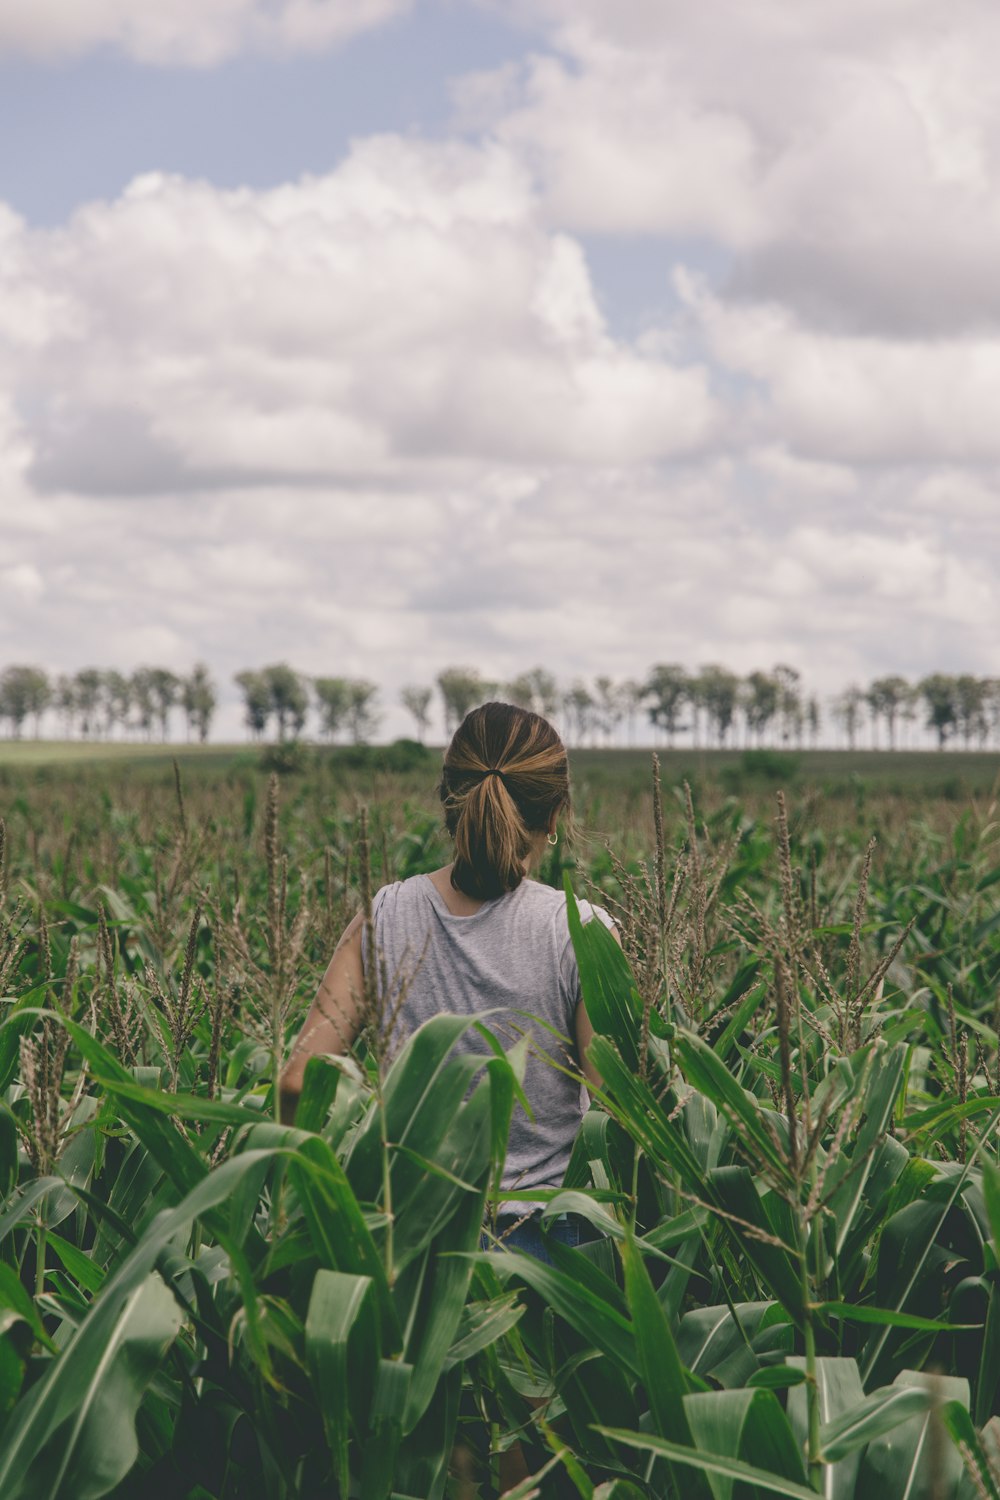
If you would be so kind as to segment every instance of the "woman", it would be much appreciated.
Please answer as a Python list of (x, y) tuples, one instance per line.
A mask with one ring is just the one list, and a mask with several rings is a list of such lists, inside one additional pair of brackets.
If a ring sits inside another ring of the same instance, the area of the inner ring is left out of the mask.
[[(580, 994), (579, 975), (568, 929), (565, 894), (528, 878), (557, 834), (557, 820), (571, 809), (566, 751), (554, 728), (540, 715), (496, 701), (471, 711), (457, 730), (445, 754), (440, 791), (447, 829), (454, 842), (454, 861), (440, 869), (380, 888), (372, 903), (377, 975), (389, 975), (402, 995), (393, 1024), (403, 1036), (440, 1011), (469, 1014), (491, 1011), (487, 1025), (509, 1045), (526, 1031), (532, 1036), (523, 1085), (534, 1119), (515, 1105), (501, 1190), (519, 1196), (501, 1204), (496, 1230), (502, 1240), (547, 1259), (538, 1224), (539, 1202), (530, 1200), (531, 1189), (560, 1187), (583, 1112), (582, 1088), (564, 1070), (568, 1062), (594, 1084), (600, 1082), (585, 1054), (593, 1033)], [(309, 1054), (347, 1051), (364, 1021), (365, 969), (374, 962), (365, 945), (361, 914), (349, 924), (332, 958), (280, 1082), (282, 1119), (292, 1120)], [(470, 1028), (456, 1046), (488, 1055), (486, 1043)], [(577, 1224), (563, 1219), (551, 1231), (566, 1243), (577, 1243)], [(581, 918), (597, 917), (618, 934), (605, 910), (580, 902)], [(382, 995), (385, 1011), (395, 1010), (391, 996)]]

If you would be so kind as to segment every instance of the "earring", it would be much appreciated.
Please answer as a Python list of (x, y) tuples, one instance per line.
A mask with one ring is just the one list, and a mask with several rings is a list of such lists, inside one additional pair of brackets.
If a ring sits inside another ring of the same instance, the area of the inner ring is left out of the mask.
[(556, 846), (558, 842), (558, 833), (554, 831), (547, 834), (547, 843), (551, 846)]

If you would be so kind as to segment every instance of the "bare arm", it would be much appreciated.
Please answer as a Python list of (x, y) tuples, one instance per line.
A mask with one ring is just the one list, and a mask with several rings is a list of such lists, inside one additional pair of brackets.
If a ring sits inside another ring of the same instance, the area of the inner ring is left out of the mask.
[[(601, 1088), (602, 1078), (588, 1058), (587, 1050), (594, 1036), (594, 1032), (584, 1004), (581, 1002), (577, 1007), (575, 1019), (575, 1038), (579, 1064), (588, 1084), (593, 1086), (592, 1090)], [(615, 924), (609, 929), (616, 942), (621, 946), (621, 938), (618, 928)]]
[(292, 1124), (303, 1083), (305, 1066), (310, 1056), (328, 1053), (347, 1053), (359, 1033), (363, 1020), (364, 986), (361, 945), (363, 918), (359, 912), (346, 928), (338, 943), (279, 1080), (282, 1123)]

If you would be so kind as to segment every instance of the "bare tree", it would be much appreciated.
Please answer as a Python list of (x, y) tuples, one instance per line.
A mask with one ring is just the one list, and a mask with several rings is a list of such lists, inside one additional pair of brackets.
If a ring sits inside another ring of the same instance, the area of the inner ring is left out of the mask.
[(573, 743), (579, 745), (583, 743), (593, 727), (595, 706), (593, 696), (582, 680), (577, 679), (563, 696), (562, 704), (568, 727), (568, 736)]
[(319, 709), (321, 731), (330, 741), (335, 741), (338, 734), (347, 725), (350, 711), (350, 680), (343, 677), (322, 677), (314, 679), (313, 684)]
[(13, 736), (19, 739), (25, 719), (32, 715), (35, 721), (35, 737), (38, 737), (41, 715), (51, 698), (51, 689), (47, 675), (41, 668), (25, 665), (14, 665), (6, 668), (0, 677), (0, 716), (9, 720)]
[(685, 703), (690, 701), (690, 679), (682, 666), (671, 663), (655, 665), (651, 670), (646, 685), (644, 697), (651, 699), (648, 711), (651, 722), (666, 733), (668, 746), (673, 746), (674, 736), (680, 727), (680, 715)]
[(709, 664), (700, 669), (696, 682), (698, 696), (705, 709), (718, 746), (723, 747), (733, 722), (739, 698), (740, 681), (736, 674), (717, 664)]
[(772, 720), (778, 710), (779, 698), (778, 684), (772, 674), (757, 669), (746, 678), (742, 691), (742, 702), (748, 734), (753, 733), (759, 746), (766, 727)]
[(401, 690), (400, 698), (404, 706), (415, 720), (418, 740), (423, 743), (430, 721), (430, 704), (432, 697), (432, 689), (428, 687), (408, 686)]
[(446, 733), (450, 734), (465, 717), (468, 712), (484, 700), (487, 686), (476, 669), (458, 666), (444, 669), (438, 676), (437, 683), (443, 702)]
[(363, 679), (349, 679), (349, 690), (348, 724), (353, 742), (357, 744), (365, 742), (372, 736), (379, 722), (379, 716), (374, 706), (378, 691), (376, 683)]
[(121, 725), (123, 732), (127, 725), (133, 699), (131, 679), (116, 669), (108, 669), (102, 673), (102, 682), (101, 687), (106, 730), (110, 738), (116, 725)]
[(851, 685), (836, 698), (833, 706), (834, 716), (843, 727), (848, 743), (848, 748), (853, 751), (856, 747), (857, 732), (861, 722), (862, 706), (865, 701), (865, 695), (858, 685)]
[(905, 703), (910, 692), (910, 687), (905, 678), (896, 674), (876, 679), (871, 683), (865, 695), (865, 699), (872, 713), (874, 738), (874, 726), (878, 718), (883, 718), (887, 726), (889, 749), (895, 750), (896, 725), (900, 710)]
[(236, 674), (234, 679), (244, 696), (245, 722), (252, 738), (259, 741), (266, 730), (268, 720), (273, 710), (273, 705), (269, 682), (262, 672), (248, 669)]
[(939, 751), (943, 749), (958, 720), (959, 713), (955, 678), (944, 673), (934, 673), (923, 679), (918, 687), (927, 707), (927, 726), (936, 732)]
[(216, 690), (206, 666), (198, 662), (194, 667), (190, 676), (181, 683), (181, 700), (187, 723), (189, 736), (196, 734), (199, 741), (205, 744), (217, 702)]

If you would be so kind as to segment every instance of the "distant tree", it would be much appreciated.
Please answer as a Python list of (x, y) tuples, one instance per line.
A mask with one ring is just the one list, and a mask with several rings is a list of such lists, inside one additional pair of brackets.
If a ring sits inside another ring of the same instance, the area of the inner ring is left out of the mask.
[(801, 743), (804, 718), (801, 691), (801, 675), (798, 670), (784, 663), (779, 663), (774, 667), (772, 675), (777, 687), (777, 712), (780, 723), (782, 742), (787, 745), (794, 739), (797, 743)]
[(368, 742), (377, 727), (380, 717), (375, 709), (374, 703), (378, 693), (377, 684), (364, 679), (349, 679), (348, 725), (353, 743), (357, 744)]
[(37, 739), (40, 718), (52, 695), (47, 676), (40, 668), (26, 665), (14, 665), (6, 668), (0, 676), (0, 716), (9, 720), (14, 738), (20, 738), (25, 719), (32, 715), (35, 719), (35, 734)]
[(321, 677), (313, 679), (313, 687), (317, 699), (321, 733), (330, 740), (335, 740), (338, 734), (348, 724), (351, 702), (349, 679), (341, 677)]
[(986, 682), (986, 689), (984, 707), (991, 735), (994, 741), (1000, 740), (1000, 678), (988, 678)]
[(644, 697), (651, 700), (647, 711), (651, 722), (665, 731), (668, 745), (673, 746), (674, 736), (680, 726), (680, 715), (685, 703), (689, 701), (691, 688), (690, 681), (683, 667), (674, 663), (655, 665), (651, 670), (645, 686)]
[(54, 705), (62, 721), (67, 738), (71, 738), (75, 722), (77, 709), (75, 681), (69, 674), (60, 674), (56, 680), (53, 698)]
[(862, 708), (866, 696), (858, 685), (851, 685), (836, 698), (833, 705), (834, 715), (843, 728), (848, 742), (848, 748), (853, 751), (856, 747), (856, 739), (861, 720)]
[[(499, 689), (507, 701), (548, 718), (557, 714), (560, 704), (560, 694), (555, 678), (542, 667), (535, 667), (518, 675)], [(480, 690), (485, 696), (486, 684), (481, 684)]]
[(635, 744), (636, 716), (641, 707), (644, 695), (644, 685), (636, 679), (630, 678), (622, 682), (620, 689), (622, 706), (626, 724), (628, 741), (630, 745)]
[(748, 732), (755, 735), (758, 746), (765, 730), (776, 714), (779, 704), (779, 686), (773, 674), (758, 670), (748, 674), (741, 691), (742, 704)]
[(610, 676), (602, 675), (594, 679), (596, 721), (607, 742), (611, 741), (624, 713), (624, 708), (619, 687)]
[(162, 741), (169, 740), (169, 718), (170, 710), (177, 703), (180, 687), (180, 680), (174, 672), (165, 668), (154, 667), (147, 669), (149, 688), (155, 708)]
[(505, 700), (517, 706), (530, 711), (533, 707), (534, 686), (529, 673), (525, 672), (520, 674), (506, 683), (502, 685), (502, 692)]
[(723, 747), (732, 724), (739, 698), (740, 680), (733, 672), (718, 664), (710, 664), (700, 668), (696, 681), (696, 689), (699, 700), (705, 709), (718, 746)]
[(894, 751), (897, 719), (910, 694), (910, 687), (905, 678), (895, 675), (876, 679), (870, 685), (865, 695), (865, 699), (871, 711), (874, 724), (879, 717), (885, 720), (888, 735), (889, 749)]
[(430, 721), (430, 705), (432, 697), (432, 689), (428, 687), (408, 686), (401, 690), (400, 698), (404, 706), (413, 717), (416, 724), (417, 739), (423, 743)]
[(579, 745), (583, 743), (594, 726), (595, 705), (593, 696), (582, 680), (577, 679), (563, 695), (562, 706), (568, 727), (567, 732), (572, 743)]
[(987, 707), (988, 681), (968, 674), (962, 674), (955, 679), (955, 701), (957, 725), (965, 746), (969, 748), (974, 738), (981, 746), (985, 741), (989, 726)]
[(76, 673), (74, 679), (76, 709), (79, 716), (81, 732), (84, 738), (89, 738), (96, 722), (97, 714), (101, 702), (102, 680), (102, 672), (95, 668), (85, 668)]
[(12, 736), (20, 738), (24, 721), (30, 716), (35, 719), (35, 738), (39, 733), (41, 716), (51, 699), (52, 693), (47, 675), (42, 669), (28, 665), (14, 665), (6, 668), (0, 677), (0, 716), (10, 721)]
[(458, 666), (444, 669), (437, 677), (437, 684), (443, 700), (446, 733), (450, 735), (471, 709), (485, 700), (486, 685), (476, 669)]
[(821, 712), (818, 698), (811, 694), (806, 703), (806, 718), (811, 746), (814, 750), (818, 746), (821, 720)]
[(265, 732), (273, 707), (270, 685), (263, 672), (247, 669), (235, 675), (234, 679), (244, 696), (245, 722), (253, 739), (259, 740)]
[(205, 665), (199, 662), (194, 667), (189, 677), (183, 679), (181, 686), (181, 702), (185, 714), (189, 738), (195, 734), (201, 744), (206, 742), (217, 703), (217, 696), (215, 686)]
[(120, 724), (125, 728), (132, 703), (132, 686), (131, 679), (115, 669), (107, 669), (102, 674), (101, 690), (106, 732), (111, 738), (115, 725)]
[(286, 663), (276, 663), (264, 668), (261, 674), (266, 682), (270, 696), (271, 706), (277, 721), (279, 740), (283, 741), (289, 729), (294, 739), (300, 734), (304, 726), (309, 706), (309, 695), (305, 680)]
[(936, 732), (939, 750), (943, 750), (949, 736), (955, 727), (958, 717), (956, 682), (954, 677), (939, 672), (924, 678), (919, 685), (919, 690), (927, 709), (927, 726)]
[(907, 693), (900, 705), (899, 717), (904, 727), (903, 734), (904, 743), (908, 743), (912, 740), (911, 729), (918, 722), (920, 714), (920, 695), (919, 685), (910, 684), (907, 689)]
[(534, 667), (530, 673), (533, 691), (532, 708), (546, 718), (551, 718), (558, 713), (561, 699), (560, 691), (555, 677), (549, 672), (541, 667)]
[(146, 740), (151, 739), (153, 727), (156, 718), (157, 706), (154, 691), (152, 670), (141, 666), (133, 672), (130, 681), (131, 698), (138, 726)]

